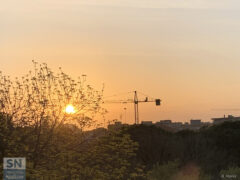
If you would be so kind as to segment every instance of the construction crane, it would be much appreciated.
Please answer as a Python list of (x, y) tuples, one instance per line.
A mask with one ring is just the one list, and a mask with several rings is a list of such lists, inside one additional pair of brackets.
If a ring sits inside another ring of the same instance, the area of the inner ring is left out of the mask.
[[(133, 103), (134, 105), (134, 110), (135, 124), (139, 124), (139, 103), (144, 103), (155, 102), (156, 106), (160, 106), (161, 104), (161, 100), (159, 99), (151, 98), (148, 96), (140, 92), (136, 91), (132, 92), (128, 92), (130, 93), (134, 93), (134, 95), (133, 99), (123, 100), (112, 100), (104, 101), (104, 103), (124, 103), (122, 104), (129, 103)], [(143, 95), (147, 97), (143, 100), (139, 100), (138, 97), (138, 93), (142, 94)], [(114, 96), (116, 96), (115, 94)], [(111, 95), (110, 97), (112, 97)]]

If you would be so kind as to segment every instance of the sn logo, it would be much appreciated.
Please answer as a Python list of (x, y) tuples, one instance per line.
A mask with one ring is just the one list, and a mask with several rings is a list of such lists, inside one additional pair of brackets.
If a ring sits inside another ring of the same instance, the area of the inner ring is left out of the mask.
[(26, 162), (25, 158), (4, 158), (4, 169), (13, 169), (17, 170), (18, 169), (22, 169), (22, 170), (26, 168)]

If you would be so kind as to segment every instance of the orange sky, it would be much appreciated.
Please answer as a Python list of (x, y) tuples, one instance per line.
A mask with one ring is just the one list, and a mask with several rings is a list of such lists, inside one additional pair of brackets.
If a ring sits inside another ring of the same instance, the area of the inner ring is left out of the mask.
[[(215, 111), (211, 109), (222, 108), (240, 108), (240, 73), (239, 69), (240, 63), (240, 53), (238, 49), (240, 41), (240, 19), (239, 2), (234, 0), (204, 1), (190, 1), (184, 0), (180, 1), (154, 0), (129, 1), (121, 0), (111, 1), (105, 0), (100, 2), (92, 0), (79, 2), (75, 0), (66, 1), (26, 0), (19, 1), (15, 0), (9, 0), (0, 7), (0, 69), (6, 74), (13, 76), (25, 74), (31, 67), (31, 60), (34, 59), (40, 62), (45, 62), (55, 70), (61, 66), (69, 74), (75, 77), (86, 73), (91, 84), (100, 90), (102, 83), (106, 84), (105, 95), (109, 95), (138, 90), (156, 98), (161, 98), (163, 102), (161, 107), (155, 107), (153, 103), (140, 105), (140, 119), (157, 121), (161, 119), (171, 119), (175, 121), (188, 121), (192, 118), (210, 121), (210, 117), (221, 116), (227, 114), (240, 115), (237, 111)], [(110, 112), (106, 119), (117, 119), (122, 113), (125, 120), (124, 105), (108, 106)], [(133, 122), (133, 105), (127, 105), (127, 122)]]

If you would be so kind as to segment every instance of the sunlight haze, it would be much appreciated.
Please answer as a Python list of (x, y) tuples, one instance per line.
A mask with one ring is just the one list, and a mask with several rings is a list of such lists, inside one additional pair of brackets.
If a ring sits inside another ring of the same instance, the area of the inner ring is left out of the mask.
[[(235, 0), (180, 0), (169, 1), (165, 0), (135, 0), (131, 1), (123, 0), (109, 1), (85, 0), (81, 1), (71, 0), (67, 1), (61, 0), (56, 1), (38, 0), (34, 1), (26, 0), (19, 1), (15, 0), (3, 1), (0, 10), (0, 70), (5, 74), (14, 77), (26, 74), (31, 68), (33, 59), (39, 62), (44, 62), (56, 72), (60, 66), (67, 73), (74, 77), (87, 73), (88, 82), (101, 91), (102, 84), (105, 84), (104, 96), (110, 96), (115, 94), (137, 90), (143, 92), (152, 97), (162, 99), (162, 106), (156, 107), (154, 103), (140, 104), (140, 120), (147, 120), (158, 121), (162, 119), (168, 119), (185, 122), (191, 119), (201, 119), (208, 122), (213, 117), (221, 117), (226, 114), (240, 115), (239, 111), (213, 111), (218, 108), (240, 108), (240, 53), (239, 49), (240, 39), (240, 2)], [(125, 118), (124, 108), (127, 107), (127, 123), (133, 123), (133, 105), (123, 105), (106, 105), (109, 111), (106, 120), (118, 119), (121, 115), (123, 122)], [(133, 97), (133, 93), (125, 98)], [(139, 96), (144, 100), (144, 96)]]

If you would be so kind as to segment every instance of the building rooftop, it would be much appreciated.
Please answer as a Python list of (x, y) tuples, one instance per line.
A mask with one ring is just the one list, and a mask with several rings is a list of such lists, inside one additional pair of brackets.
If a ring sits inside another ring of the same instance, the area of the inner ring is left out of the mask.
[(224, 114), (224, 117), (218, 118), (212, 118), (212, 120), (216, 120), (229, 119), (240, 119), (240, 117), (235, 117), (232, 115), (228, 115), (227, 118)]
[(227, 118), (224, 114), (224, 117), (218, 118), (212, 118), (214, 124), (219, 123), (225, 122), (228, 121), (240, 121), (240, 117), (235, 117), (231, 115), (228, 115)]

